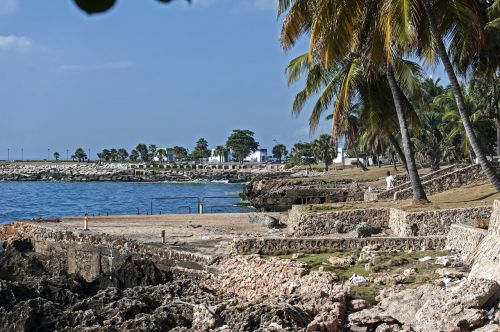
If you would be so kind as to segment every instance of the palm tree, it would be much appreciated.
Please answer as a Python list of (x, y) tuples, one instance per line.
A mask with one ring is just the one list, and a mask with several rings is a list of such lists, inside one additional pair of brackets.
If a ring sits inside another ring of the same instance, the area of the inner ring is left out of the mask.
[(58, 161), (59, 161), (60, 156), (59, 152), (54, 152), (53, 155), (55, 160)]
[[(467, 139), (467, 133), (462, 123), (452, 89), (450, 86), (443, 95), (437, 96), (434, 100), (433, 105), (441, 110), (443, 114), (443, 125), (449, 139), (455, 144), (460, 146), (461, 154), (462, 157), (468, 156), (471, 162), (474, 162), (475, 151), (472, 146), (470, 140)], [(488, 129), (492, 124), (492, 120), (483, 116), (480, 111), (474, 103), (470, 95), (465, 94), (464, 102), (468, 110), (470, 110), (467, 116), (471, 121), (475, 136), (478, 138), (478, 143), (482, 151), (487, 151), (488, 147), (489, 139), (487, 135)]]
[(221, 162), (221, 163), (225, 160), (227, 156), (228, 150), (227, 148), (221, 145), (219, 145), (215, 147), (214, 152), (214, 156), (218, 156), (219, 158), (219, 162)]
[[(500, 156), (500, 72), (496, 72), (489, 75), (477, 76), (473, 77), (470, 83), (470, 92), (472, 99), (476, 102), (478, 110), (483, 114), (489, 118), (495, 123), (496, 131), (496, 155)], [(500, 7), (500, 1), (498, 6)]]
[(111, 149), (110, 150), (110, 158), (112, 162), (113, 160), (113, 162), (118, 160), (119, 158), (118, 154), (118, 150), (114, 148), (113, 148)]
[[(389, 87), (386, 79), (380, 77), (370, 80), (366, 80), (362, 70), (356, 69), (356, 74), (351, 78), (356, 87), (356, 102), (345, 108), (344, 112), (335, 128), (336, 132), (335, 141), (340, 136), (350, 136), (352, 142), (359, 138), (358, 131), (361, 130), (365, 131), (370, 130), (385, 137), (391, 144), (406, 168), (406, 159), (394, 134), (398, 131), (398, 121)], [(301, 113), (307, 100), (316, 95), (320, 90), (320, 96), (314, 106), (309, 119), (310, 132), (314, 131), (318, 124), (321, 116), (333, 102), (334, 90), (338, 89), (339, 83), (334, 81), (343, 79), (340, 65), (334, 71), (328, 72), (319, 66), (315, 66), (310, 70), (304, 62), (308, 60), (306, 54), (293, 59), (289, 64), (287, 70), (289, 84), (295, 83), (303, 73), (307, 73), (305, 88), (296, 95), (291, 112), (296, 115)], [(407, 102), (407, 111), (411, 126), (414, 130), (418, 130), (419, 123), (417, 115)], [(332, 121), (333, 113), (325, 118)], [(413, 68), (417, 75), (419, 75), (418, 68)]]
[(174, 146), (172, 150), (175, 160), (179, 160), (187, 157), (188, 155), (188, 151), (186, 148), (179, 146)]
[[(482, 169), (497, 191), (500, 191), (500, 177), (488, 161), (475, 133), (466, 105), (458, 79), (443, 40), (443, 39), (450, 36), (450, 53), (458, 69), (464, 72), (471, 66), (475, 64), (485, 62), (481, 59), (489, 59), (490, 46), (487, 42), (486, 21), (481, 13), (479, 2), (466, 0), (442, 1), (421, 0), (417, 1), (402, 1), (405, 5), (397, 1), (380, 1), (385, 4), (385, 9), (380, 17), (386, 33), (386, 46), (387, 50), (393, 49), (395, 40), (398, 47), (413, 51), (426, 56), (427, 60), (434, 61), (435, 53), (439, 57), (450, 81), (451, 88), (466, 135)], [(498, 61), (498, 49), (496, 54), (493, 58), (491, 68), (497, 68)], [(421, 12), (425, 13), (426, 20), (422, 17)], [(435, 13), (439, 13), (439, 20), (435, 17)]]
[(79, 163), (80, 162), (85, 161), (83, 160), (87, 159), (87, 156), (84, 150), (85, 149), (79, 148), (78, 147), (75, 151), (73, 157), (72, 155), (72, 159), (77, 159)]
[(156, 152), (160, 162), (163, 162), (167, 154), (167, 149), (163, 148), (157, 148)]
[(337, 147), (333, 145), (333, 141), (331, 136), (327, 134), (321, 134), (317, 139), (312, 142), (313, 148), (313, 152), (316, 159), (324, 162), (325, 166), (325, 171), (329, 171), (329, 166), (332, 162), (336, 155), (335, 147)]
[(135, 162), (136, 161), (137, 161), (140, 155), (138, 151), (134, 149), (133, 149), (130, 154), (130, 160)]
[(119, 148), (117, 152), (118, 159), (121, 161), (125, 161), (129, 156), (129, 155), (126, 149), (124, 148)]
[(149, 144), (148, 149), (147, 149), (149, 152), (148, 159), (150, 160), (154, 159), (154, 158), (157, 154), (157, 145), (155, 144)]
[(288, 153), (286, 146), (283, 144), (276, 144), (272, 149), (272, 153), (274, 158), (279, 159), (277, 160), (281, 163), (283, 156), (286, 156)]
[(149, 159), (148, 149), (146, 145), (141, 143), (142, 144), (138, 144), (135, 149), (140, 155), (141, 159), (143, 162), (147, 162)]
[[(379, 45), (384, 45), (384, 35), (380, 29), (376, 16), (372, 15), (380, 6), (380, 2), (376, 0), (369, 1), (353, 0), (334, 1), (320, 0), (313, 1), (305, 0), (279, 0), (278, 14), (288, 11), (282, 29), (282, 43), (285, 49), (293, 45), (299, 36), (304, 33), (310, 33), (310, 45), (306, 63), (313, 68), (320, 66), (327, 68), (334, 68), (340, 65), (345, 69), (337, 88), (332, 87), (332, 94), (325, 96), (337, 97), (333, 113), (333, 121), (334, 127), (332, 131), (334, 137), (343, 115), (350, 105), (357, 92), (353, 78), (361, 72), (365, 79), (372, 75), (376, 77), (384, 75), (388, 82), (397, 116), (414, 197), (417, 200), (427, 201), (417, 170), (411, 143), (406, 112), (410, 106), (404, 93), (412, 90), (412, 86), (415, 81), (415, 77), (409, 74), (407, 61), (402, 60), (401, 56), (402, 52), (391, 43), (383, 53)], [(405, 86), (403, 91), (400, 85)]]

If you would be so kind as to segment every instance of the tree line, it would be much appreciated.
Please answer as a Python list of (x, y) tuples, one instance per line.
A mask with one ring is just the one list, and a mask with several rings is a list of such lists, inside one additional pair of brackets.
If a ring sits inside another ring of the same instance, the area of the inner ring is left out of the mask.
[[(176, 162), (193, 161), (200, 161), (206, 159), (212, 155), (208, 142), (205, 138), (199, 138), (191, 152), (186, 147), (176, 146), (169, 148), (158, 147), (156, 144), (148, 144), (141, 143), (129, 152), (124, 148), (119, 148), (105, 149), (97, 154), (99, 160), (109, 162), (137, 161), (146, 162), (152, 162), (156, 160), (160, 162), (171, 160)], [(228, 138), (225, 145), (219, 145), (214, 148), (214, 156), (219, 157), (219, 161), (227, 160), (230, 151), (235, 159), (242, 162), (245, 157), (257, 150), (259, 144), (254, 137), (254, 132), (249, 130), (235, 129)]]

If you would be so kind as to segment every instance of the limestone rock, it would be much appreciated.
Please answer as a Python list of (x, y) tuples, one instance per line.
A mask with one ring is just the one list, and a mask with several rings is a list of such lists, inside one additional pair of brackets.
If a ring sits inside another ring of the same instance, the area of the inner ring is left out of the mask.
[(350, 306), (353, 311), (358, 311), (363, 310), (369, 307), (369, 305), (367, 301), (363, 299), (355, 299), (350, 301)]
[(332, 257), (328, 258), (328, 262), (334, 267), (348, 267), (355, 264), (356, 263), (356, 259), (354, 257), (350, 256), (343, 257), (331, 256)]
[(373, 234), (380, 232), (380, 228), (371, 226), (366, 223), (361, 223), (357, 225), (356, 225), (355, 229), (349, 234), (353, 237), (360, 238), (370, 237)]
[(390, 315), (384, 311), (379, 308), (374, 308), (372, 309), (367, 309), (357, 312), (350, 314), (348, 317), (350, 324), (354, 325), (363, 326), (379, 325), (385, 322), (389, 323), (397, 321)]
[(474, 332), (496, 332), (500, 331), (500, 325), (498, 324), (489, 324), (474, 330)]
[(193, 319), (192, 328), (199, 332), (206, 331), (210, 331), (216, 327), (217, 317), (204, 305), (196, 305), (193, 309)]
[(424, 304), (427, 300), (434, 296), (439, 291), (439, 287), (432, 285), (425, 285), (414, 289), (408, 289), (401, 291), (392, 293), (392, 295), (386, 296), (379, 304), (379, 308), (398, 321), (398, 322), (406, 324), (416, 325), (416, 321), (415, 316), (418, 311)]
[(268, 227), (269, 228), (277, 228), (281, 225), (278, 219), (268, 215), (265, 215), (254, 213), (248, 215), (250, 223), (257, 223), (262, 224)]

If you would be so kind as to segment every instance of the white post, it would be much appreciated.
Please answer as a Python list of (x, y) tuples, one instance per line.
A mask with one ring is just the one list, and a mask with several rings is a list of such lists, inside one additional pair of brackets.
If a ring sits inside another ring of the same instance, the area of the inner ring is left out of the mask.
[(199, 203), (199, 214), (203, 214), (203, 203), (201, 200)]
[(87, 215), (85, 215), (84, 220), (84, 230), (88, 230), (88, 219)]

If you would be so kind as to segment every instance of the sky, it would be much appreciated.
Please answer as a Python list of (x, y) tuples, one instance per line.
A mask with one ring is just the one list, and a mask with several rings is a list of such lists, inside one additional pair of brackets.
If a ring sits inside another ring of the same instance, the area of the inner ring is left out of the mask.
[(78, 146), (91, 151), (91, 157), (104, 148), (134, 148), (138, 143), (155, 144), (166, 147), (180, 145), (192, 150), (198, 137), (206, 137), (211, 147), (224, 144), (232, 129), (251, 129), (261, 147), (271, 149), (278, 141), (290, 147), (299, 140), (307, 141), (331, 128), (325, 120), (313, 136), (309, 135), (307, 123), (308, 109), (298, 118), (292, 117), (290, 111), (294, 96), (301, 86), (288, 87), (284, 71), (289, 60), (305, 51), (308, 45), (303, 40), (292, 50), (284, 52), (279, 44), (280, 22), (276, 17), (276, 0), (195, 0), (191, 6), (179, 0), (165, 6), (154, 0), (119, 0), (110, 13), (88, 16), (76, 8), (72, 0), (46, 1), (0, 0), (0, 159), (6, 159), (10, 149), (10, 159), (20, 159), (22, 148), (24, 158), (43, 159), (57, 150), (65, 158), (67, 149), (72, 153)]

